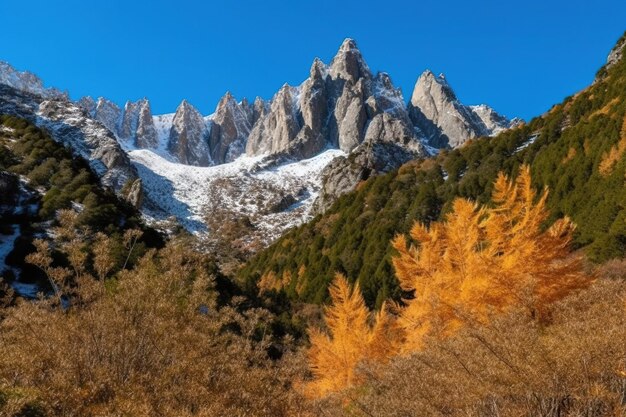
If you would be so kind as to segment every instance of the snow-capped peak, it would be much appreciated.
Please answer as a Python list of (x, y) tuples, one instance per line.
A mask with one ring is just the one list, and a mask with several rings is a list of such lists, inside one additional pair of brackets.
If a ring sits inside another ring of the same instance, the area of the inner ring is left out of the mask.
[(54, 88), (45, 88), (41, 79), (31, 72), (25, 71), (19, 71), (6, 62), (0, 60), (0, 84), (4, 84), (16, 89), (22, 91), (38, 95), (47, 99), (68, 99), (67, 93), (62, 92)]

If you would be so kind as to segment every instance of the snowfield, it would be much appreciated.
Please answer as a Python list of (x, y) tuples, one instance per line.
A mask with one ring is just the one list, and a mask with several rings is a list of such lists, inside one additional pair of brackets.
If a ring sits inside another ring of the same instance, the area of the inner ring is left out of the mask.
[(265, 236), (265, 244), (281, 235), (284, 231), (309, 219), (312, 205), (321, 187), (321, 173), (324, 167), (335, 158), (346, 154), (340, 150), (330, 149), (310, 159), (263, 168), (264, 156), (254, 157), (243, 156), (230, 163), (209, 167), (189, 166), (173, 162), (153, 151), (144, 149), (129, 149), (128, 153), (142, 180), (145, 197), (143, 210), (149, 222), (163, 221), (174, 216), (183, 227), (197, 235), (209, 235), (218, 232), (224, 221), (243, 219), (250, 223), (259, 236)]

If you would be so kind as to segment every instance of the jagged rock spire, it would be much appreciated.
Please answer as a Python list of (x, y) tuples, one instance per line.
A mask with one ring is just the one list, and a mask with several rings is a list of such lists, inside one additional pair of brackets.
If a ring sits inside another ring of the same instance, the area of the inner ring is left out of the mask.
[(187, 100), (183, 100), (177, 109), (173, 118), (168, 143), (168, 149), (172, 155), (176, 157), (180, 163), (199, 166), (207, 166), (212, 164), (208, 142), (208, 132), (207, 127), (202, 116)]
[(241, 155), (244, 151), (246, 141), (250, 133), (254, 118), (254, 109), (245, 98), (239, 104), (232, 95), (229, 90), (221, 99), (212, 118), (211, 124), (209, 144), (212, 158), (215, 164), (219, 164), (232, 161)]
[(429, 145), (436, 148), (456, 147), (460, 146), (468, 140), (475, 137), (492, 135), (505, 128), (511, 127), (513, 123), (486, 106), (464, 106), (459, 100), (443, 74), (435, 76), (431, 70), (426, 70), (417, 80), (408, 108), (410, 117), (414, 125), (424, 134)]

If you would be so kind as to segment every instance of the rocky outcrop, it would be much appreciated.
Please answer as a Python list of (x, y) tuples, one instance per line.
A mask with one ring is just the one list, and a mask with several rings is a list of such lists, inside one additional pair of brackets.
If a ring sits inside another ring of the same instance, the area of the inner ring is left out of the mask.
[(373, 176), (388, 172), (398, 168), (404, 163), (424, 155), (424, 150), (419, 147), (412, 150), (394, 141), (366, 141), (346, 156), (336, 158), (322, 170), (322, 188), (312, 208), (313, 213), (318, 214), (323, 213), (341, 196), (355, 189), (359, 183)]
[[(274, 154), (289, 155), (296, 160), (311, 157), (327, 147), (338, 148), (346, 152), (350, 152), (363, 143), (367, 136), (368, 127), (377, 115), (386, 113), (391, 117), (379, 118), (376, 129), (380, 129), (380, 123), (394, 123), (383, 130), (390, 131), (398, 128), (398, 123), (403, 125), (402, 131), (416, 142), (418, 141), (410, 122), (400, 91), (394, 87), (388, 75), (383, 73), (373, 76), (354, 40), (346, 38), (328, 67), (319, 58), (313, 62), (307, 79), (299, 87), (283, 86), (271, 101), (270, 110), (253, 128), (247, 143), (246, 150), (247, 155)], [(370, 137), (376, 137), (375, 133)]]
[(213, 164), (210, 155), (208, 131), (207, 126), (201, 114), (190, 104), (184, 99), (177, 109), (172, 121), (172, 125), (167, 146), (168, 150), (180, 163), (198, 166), (208, 166)]
[(610, 52), (608, 56), (605, 64), (597, 73), (593, 83), (594, 84), (603, 79), (606, 78), (609, 69), (621, 61), (624, 55), (624, 51), (626, 48), (626, 31), (617, 42)]
[(123, 115), (118, 128), (117, 134), (120, 139), (131, 142), (135, 147), (151, 149), (157, 147), (158, 143), (158, 138), (149, 102), (146, 98), (133, 102), (128, 101), (125, 105)]
[(487, 134), (490, 136), (494, 136), (505, 130), (513, 128), (523, 123), (523, 120), (519, 118), (508, 119), (507, 117), (497, 113), (494, 109), (487, 105), (479, 105), (469, 106), (473, 113), (477, 115), (485, 126), (487, 130)]
[(478, 106), (474, 107), (466, 106), (459, 102), (454, 92), (443, 75), (436, 76), (428, 69), (419, 78), (416, 84), (408, 107), (410, 117), (413, 123), (424, 135), (429, 146), (436, 148), (454, 148), (460, 146), (469, 139), (482, 136), (489, 136), (511, 127), (519, 121), (510, 121), (486, 106)]
[(276, 153), (285, 150), (300, 131), (302, 125), (301, 116), (297, 104), (299, 89), (285, 84), (273, 98), (268, 112), (265, 117), (258, 121), (256, 125), (251, 131), (246, 148), (247, 155), (259, 155), (267, 153)]
[[(240, 104), (235, 99), (228, 91), (225, 96), (221, 99), (211, 120), (209, 143), (212, 161), (217, 164), (231, 162), (244, 153), (247, 139), (250, 134), (251, 128), (255, 121), (254, 107), (250, 105), (245, 98)], [(264, 106), (259, 104), (261, 108)]]
[(96, 101), (90, 96), (84, 96), (75, 103), (91, 116), (93, 117), (95, 112), (96, 106)]
[(144, 100), (139, 108), (139, 112), (137, 120), (137, 128), (135, 132), (135, 146), (139, 148), (156, 148), (158, 145), (158, 137), (151, 110), (149, 100)]
[(142, 183), (141, 179), (138, 178), (128, 184), (125, 188), (123, 197), (132, 205), (136, 207), (141, 207), (143, 200), (144, 195), (143, 194), (143, 190)]
[(121, 109), (114, 103), (104, 98), (100, 97), (97, 101), (94, 111), (92, 115), (95, 119), (99, 121), (111, 132), (119, 138), (119, 127), (122, 115)]
[(620, 39), (615, 46), (608, 55), (607, 60), (606, 67), (607, 69), (614, 65), (622, 59), (625, 47), (626, 47), (626, 33)]

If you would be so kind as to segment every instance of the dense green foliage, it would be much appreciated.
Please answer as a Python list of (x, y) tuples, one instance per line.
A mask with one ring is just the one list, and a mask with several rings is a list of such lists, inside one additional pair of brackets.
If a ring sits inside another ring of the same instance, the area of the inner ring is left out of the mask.
[[(577, 224), (576, 245), (585, 249), (592, 260), (601, 261), (623, 255), (626, 247), (626, 189), (624, 185), (626, 170), (626, 60), (622, 60), (610, 68), (601, 70), (601, 76), (595, 84), (526, 124), (492, 138), (483, 138), (469, 142), (459, 150), (443, 151), (434, 159), (412, 162), (389, 174), (370, 179), (355, 191), (342, 197), (322, 216), (288, 233), (269, 248), (252, 259), (239, 273), (252, 291), (262, 275), (272, 273), (279, 277), (291, 277), (284, 289), (289, 298), (318, 303), (327, 300), (327, 287), (337, 271), (360, 283), (366, 302), (371, 306), (379, 306), (387, 297), (398, 298), (400, 293), (390, 262), (393, 253), (389, 242), (396, 233), (407, 233), (414, 221), (429, 222), (441, 218), (455, 197), (464, 197), (487, 203), (490, 197), (493, 183), (499, 170), (514, 176), (521, 163), (529, 163), (536, 187), (548, 186), (550, 193), (548, 205), (553, 219), (567, 215)], [(606, 162), (612, 152), (614, 163)]]
[[(130, 264), (145, 252), (147, 247), (159, 247), (163, 245), (163, 239), (158, 233), (144, 225), (137, 210), (131, 205), (118, 197), (110, 190), (102, 187), (96, 174), (92, 172), (87, 161), (82, 158), (74, 156), (71, 151), (53, 140), (48, 133), (25, 120), (11, 116), (0, 115), (0, 170), (20, 176), (25, 179), (24, 187), (38, 191), (30, 194), (37, 196), (34, 202), (38, 207), (36, 213), (25, 211), (15, 214), (5, 214), (0, 221), (0, 225), (7, 232), (12, 230), (11, 224), (19, 224), (21, 233), (16, 241), (14, 249), (7, 258), (6, 263), (23, 268), (25, 275), (37, 274), (24, 261), (25, 256), (34, 250), (31, 242), (36, 234), (48, 228), (50, 223), (54, 224), (57, 210), (75, 207), (80, 213), (78, 219), (81, 226), (93, 231), (103, 232), (118, 242), (116, 253), (116, 267), (120, 267), (125, 263)], [(122, 239), (124, 231), (129, 229), (139, 229), (144, 233), (133, 253), (133, 257), (126, 262)]]

